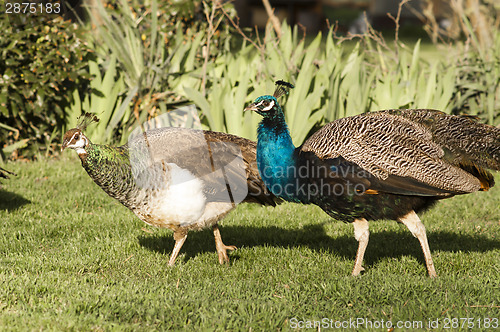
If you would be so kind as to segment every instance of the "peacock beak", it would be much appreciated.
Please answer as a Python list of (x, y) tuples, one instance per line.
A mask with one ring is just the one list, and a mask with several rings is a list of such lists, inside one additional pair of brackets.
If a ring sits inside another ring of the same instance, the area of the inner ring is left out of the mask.
[(249, 111), (257, 111), (260, 109), (258, 108), (256, 103), (252, 103), (248, 105), (244, 110), (244, 112)]

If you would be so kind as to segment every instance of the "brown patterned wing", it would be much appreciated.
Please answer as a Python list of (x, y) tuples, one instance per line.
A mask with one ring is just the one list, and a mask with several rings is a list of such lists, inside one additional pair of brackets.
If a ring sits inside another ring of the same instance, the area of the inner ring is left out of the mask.
[(479, 179), (457, 166), (446, 160), (442, 145), (434, 139), (432, 131), (424, 125), (402, 116), (383, 112), (375, 112), (337, 120), (326, 125), (307, 140), (302, 146), (302, 150), (314, 152), (316, 156), (322, 159), (332, 159), (340, 156), (366, 170), (379, 180), (379, 186), (382, 190), (386, 180), (388, 192), (398, 193), (407, 189), (405, 181), (412, 186), (414, 194), (418, 194), (419, 184), (422, 188), (422, 194), (429, 195), (429, 189), (434, 188), (437, 195), (447, 193), (457, 194), (477, 191), (482, 187)]

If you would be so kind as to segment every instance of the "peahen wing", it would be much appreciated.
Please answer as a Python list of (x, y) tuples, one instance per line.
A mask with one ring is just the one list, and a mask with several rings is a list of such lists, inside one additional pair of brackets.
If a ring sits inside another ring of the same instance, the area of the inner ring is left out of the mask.
[[(131, 163), (134, 164), (134, 160), (139, 160), (138, 165), (144, 162), (141, 160), (147, 160), (150, 165), (161, 163), (171, 163), (188, 171), (203, 181), (203, 189), (208, 202), (231, 202), (238, 203), (244, 200), (248, 200), (249, 190), (255, 189), (248, 184), (249, 167), (255, 161), (255, 157), (248, 153), (248, 151), (255, 151), (255, 143), (248, 140), (227, 134), (182, 128), (156, 128), (136, 137), (127, 144), (137, 157), (131, 157)], [(272, 200), (267, 203), (271, 204)]]

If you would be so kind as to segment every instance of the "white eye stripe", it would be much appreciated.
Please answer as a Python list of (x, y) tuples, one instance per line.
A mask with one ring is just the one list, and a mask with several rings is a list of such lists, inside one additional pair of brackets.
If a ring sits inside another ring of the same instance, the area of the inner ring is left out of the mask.
[[(83, 140), (84, 144), (82, 145), (85, 146), (88, 144), (88, 140), (83, 133), (79, 132), (75, 132), (72, 137), (70, 141), (71, 142), (75, 142), (72, 144), (75, 144)], [(74, 137), (78, 135), (79, 136), (78, 138)]]
[(80, 135), (80, 132), (75, 132), (72, 137), (70, 141), (70, 142), (74, 140), (75, 139), (76, 140), (75, 136), (78, 135)]
[(268, 106), (262, 109), (263, 111), (267, 111), (271, 110), (274, 106), (274, 101), (272, 100), (270, 101)]

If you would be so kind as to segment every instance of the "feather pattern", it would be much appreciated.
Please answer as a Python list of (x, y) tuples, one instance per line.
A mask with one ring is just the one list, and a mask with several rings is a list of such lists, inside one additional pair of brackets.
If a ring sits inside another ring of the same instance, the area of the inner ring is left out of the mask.
[(500, 161), (500, 146), (498, 129), (490, 126), (486, 127), (468, 118), (452, 116), (434, 110), (391, 110), (374, 113), (370, 113), (338, 120), (330, 123), (314, 134), (303, 144), (302, 151), (313, 151), (319, 158), (328, 159), (341, 156), (365, 169), (379, 179), (386, 180), (389, 176), (408, 177), (450, 193), (468, 193), (481, 189), (481, 179), (468, 172), (462, 166), (468, 163), (475, 165), (491, 182), (492, 176), (480, 167), (484, 166), (494, 169), (499, 169)]

